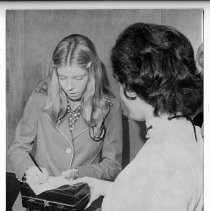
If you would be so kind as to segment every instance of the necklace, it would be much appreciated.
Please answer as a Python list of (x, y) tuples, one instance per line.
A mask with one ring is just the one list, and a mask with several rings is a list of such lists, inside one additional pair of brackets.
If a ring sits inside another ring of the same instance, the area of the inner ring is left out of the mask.
[(68, 118), (68, 122), (70, 131), (72, 132), (75, 125), (81, 114), (81, 105), (80, 105), (74, 110), (71, 109), (69, 99), (67, 99), (67, 104)]

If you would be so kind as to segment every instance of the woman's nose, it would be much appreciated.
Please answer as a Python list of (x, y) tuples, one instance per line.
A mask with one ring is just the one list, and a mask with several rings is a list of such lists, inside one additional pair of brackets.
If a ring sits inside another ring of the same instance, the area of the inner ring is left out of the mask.
[(73, 90), (75, 88), (75, 84), (73, 79), (70, 78), (67, 83), (68, 83), (67, 86), (67, 90)]

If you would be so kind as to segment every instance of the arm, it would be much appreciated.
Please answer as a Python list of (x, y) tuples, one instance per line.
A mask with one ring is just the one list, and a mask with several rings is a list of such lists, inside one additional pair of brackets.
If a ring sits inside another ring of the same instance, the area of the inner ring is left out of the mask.
[(31, 152), (33, 145), (33, 141), (36, 135), (37, 129), (37, 110), (36, 103), (34, 98), (34, 94), (32, 94), (29, 99), (25, 107), (24, 111), (23, 116), (19, 122), (16, 129), (14, 141), (10, 144), (8, 151), (8, 154), (10, 162), (15, 173), (20, 180), (21, 180), (23, 176), (25, 171), (29, 166), (33, 165), (33, 163), (28, 153)]
[(90, 189), (91, 194), (90, 197), (89, 203), (87, 204), (86, 208), (90, 206), (92, 202), (96, 200), (97, 198), (101, 196), (105, 196), (111, 191), (113, 184), (113, 182), (105, 181), (89, 177), (85, 177), (77, 179), (73, 181), (72, 180), (72, 184), (83, 183), (87, 183)]
[(87, 176), (107, 180), (114, 180), (121, 170), (122, 169), (121, 165), (122, 151), (122, 117), (120, 103), (116, 100), (114, 98), (110, 111), (108, 115), (105, 123), (106, 127), (106, 134), (104, 140), (102, 152), (102, 160), (99, 164), (84, 166), (77, 167), (77, 168), (79, 172), (79, 177)]

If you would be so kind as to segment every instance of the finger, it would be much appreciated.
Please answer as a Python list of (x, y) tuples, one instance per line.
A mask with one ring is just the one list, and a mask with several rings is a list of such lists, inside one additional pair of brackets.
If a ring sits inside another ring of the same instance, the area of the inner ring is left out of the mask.
[(68, 175), (67, 179), (68, 178), (70, 180), (74, 180), (75, 174), (72, 170)]
[(36, 180), (40, 182), (42, 182), (45, 178), (45, 177), (42, 173), (41, 175), (36, 172), (35, 177), (36, 175)]
[(41, 183), (43, 183), (47, 182), (47, 181), (49, 177), (48, 175), (44, 175), (44, 176), (41, 181)]
[(85, 208), (86, 209), (92, 205), (90, 204), (94, 203), (92, 202), (95, 201), (95, 199), (96, 199), (92, 193), (91, 192), (91, 196), (89, 201)]
[(89, 206), (90, 208), (91, 203), (92, 205), (93, 200), (92, 193), (89, 201), (85, 208), (86, 210)]
[(66, 173), (62, 172), (59, 177), (60, 177), (64, 179), (65, 179), (65, 174)]
[(62, 175), (62, 179), (63, 178), (66, 179), (64, 178), (68, 179), (72, 177), (71, 171), (69, 170), (62, 172), (61, 177)]
[(61, 173), (59, 177), (61, 177), (63, 179), (68, 179), (68, 176), (66, 172), (65, 171)]
[(48, 171), (44, 168), (41, 168), (44, 175), (49, 176), (49, 175)]
[(66, 171), (65, 172), (65, 177), (69, 179), (70, 178), (74, 176), (73, 172), (71, 171), (73, 170), (68, 170)]
[(70, 182), (74, 181), (74, 178), (72, 177), (68, 179)]
[(62, 174), (63, 177), (66, 177), (67, 173), (66, 171), (63, 171)]
[(40, 180), (37, 178), (27, 178), (26, 181), (27, 183), (31, 183), (40, 184)]
[(71, 182), (73, 184), (82, 183), (85, 182), (83, 183), (88, 183), (88, 181), (87, 177), (81, 177), (83, 178), (78, 178), (74, 180)]
[(27, 175), (26, 177), (26, 181), (31, 181), (35, 180), (35, 178)]
[(92, 203), (92, 201), (89, 201), (85, 208), (86, 210), (89, 206), (90, 208), (90, 206)]
[(29, 180), (31, 179), (28, 180), (27, 178), (26, 183), (30, 184), (32, 184), (30, 183), (35, 184), (33, 183), (38, 184), (34, 181), (36, 180)]
[(26, 172), (26, 178), (30, 178), (36, 180), (34, 179), (40, 178), (33, 172)]
[(30, 168), (26, 171), (26, 175), (27, 174), (32, 176), (33, 175), (37, 177), (42, 178), (43, 174), (44, 173), (40, 172), (40, 170), (36, 167), (35, 166)]
[(34, 171), (36, 175), (42, 178), (44, 176), (44, 172), (40, 171), (40, 169), (36, 167), (35, 167)]
[(42, 169), (42, 173), (37, 167), (34, 169), (34, 172), (37, 177), (37, 180), (38, 178), (40, 183), (45, 183), (47, 181), (49, 174), (45, 168), (40, 168)]
[(48, 178), (48, 176), (44, 174), (41, 174), (41, 175), (36, 172), (38, 171), (30, 171), (32, 172), (27, 172), (26, 177), (27, 180), (32, 180), (37, 183), (44, 183)]
[(43, 173), (44, 177), (43, 176), (44, 182), (49, 178), (49, 174), (47, 170), (45, 169), (43, 169)]
[(91, 196), (89, 201), (86, 207), (84, 208), (87, 209), (92, 203), (92, 202), (96, 200), (99, 196), (99, 195), (95, 193), (94, 194), (92, 190), (91, 192)]

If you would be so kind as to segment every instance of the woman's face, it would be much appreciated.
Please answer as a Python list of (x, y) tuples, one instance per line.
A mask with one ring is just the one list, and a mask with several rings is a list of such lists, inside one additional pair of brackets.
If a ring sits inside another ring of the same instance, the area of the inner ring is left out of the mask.
[(70, 66), (64, 66), (57, 69), (59, 81), (61, 86), (65, 92), (69, 97), (72, 101), (79, 101), (85, 92), (87, 86), (88, 80), (88, 75), (87, 71), (77, 65), (72, 65)]

